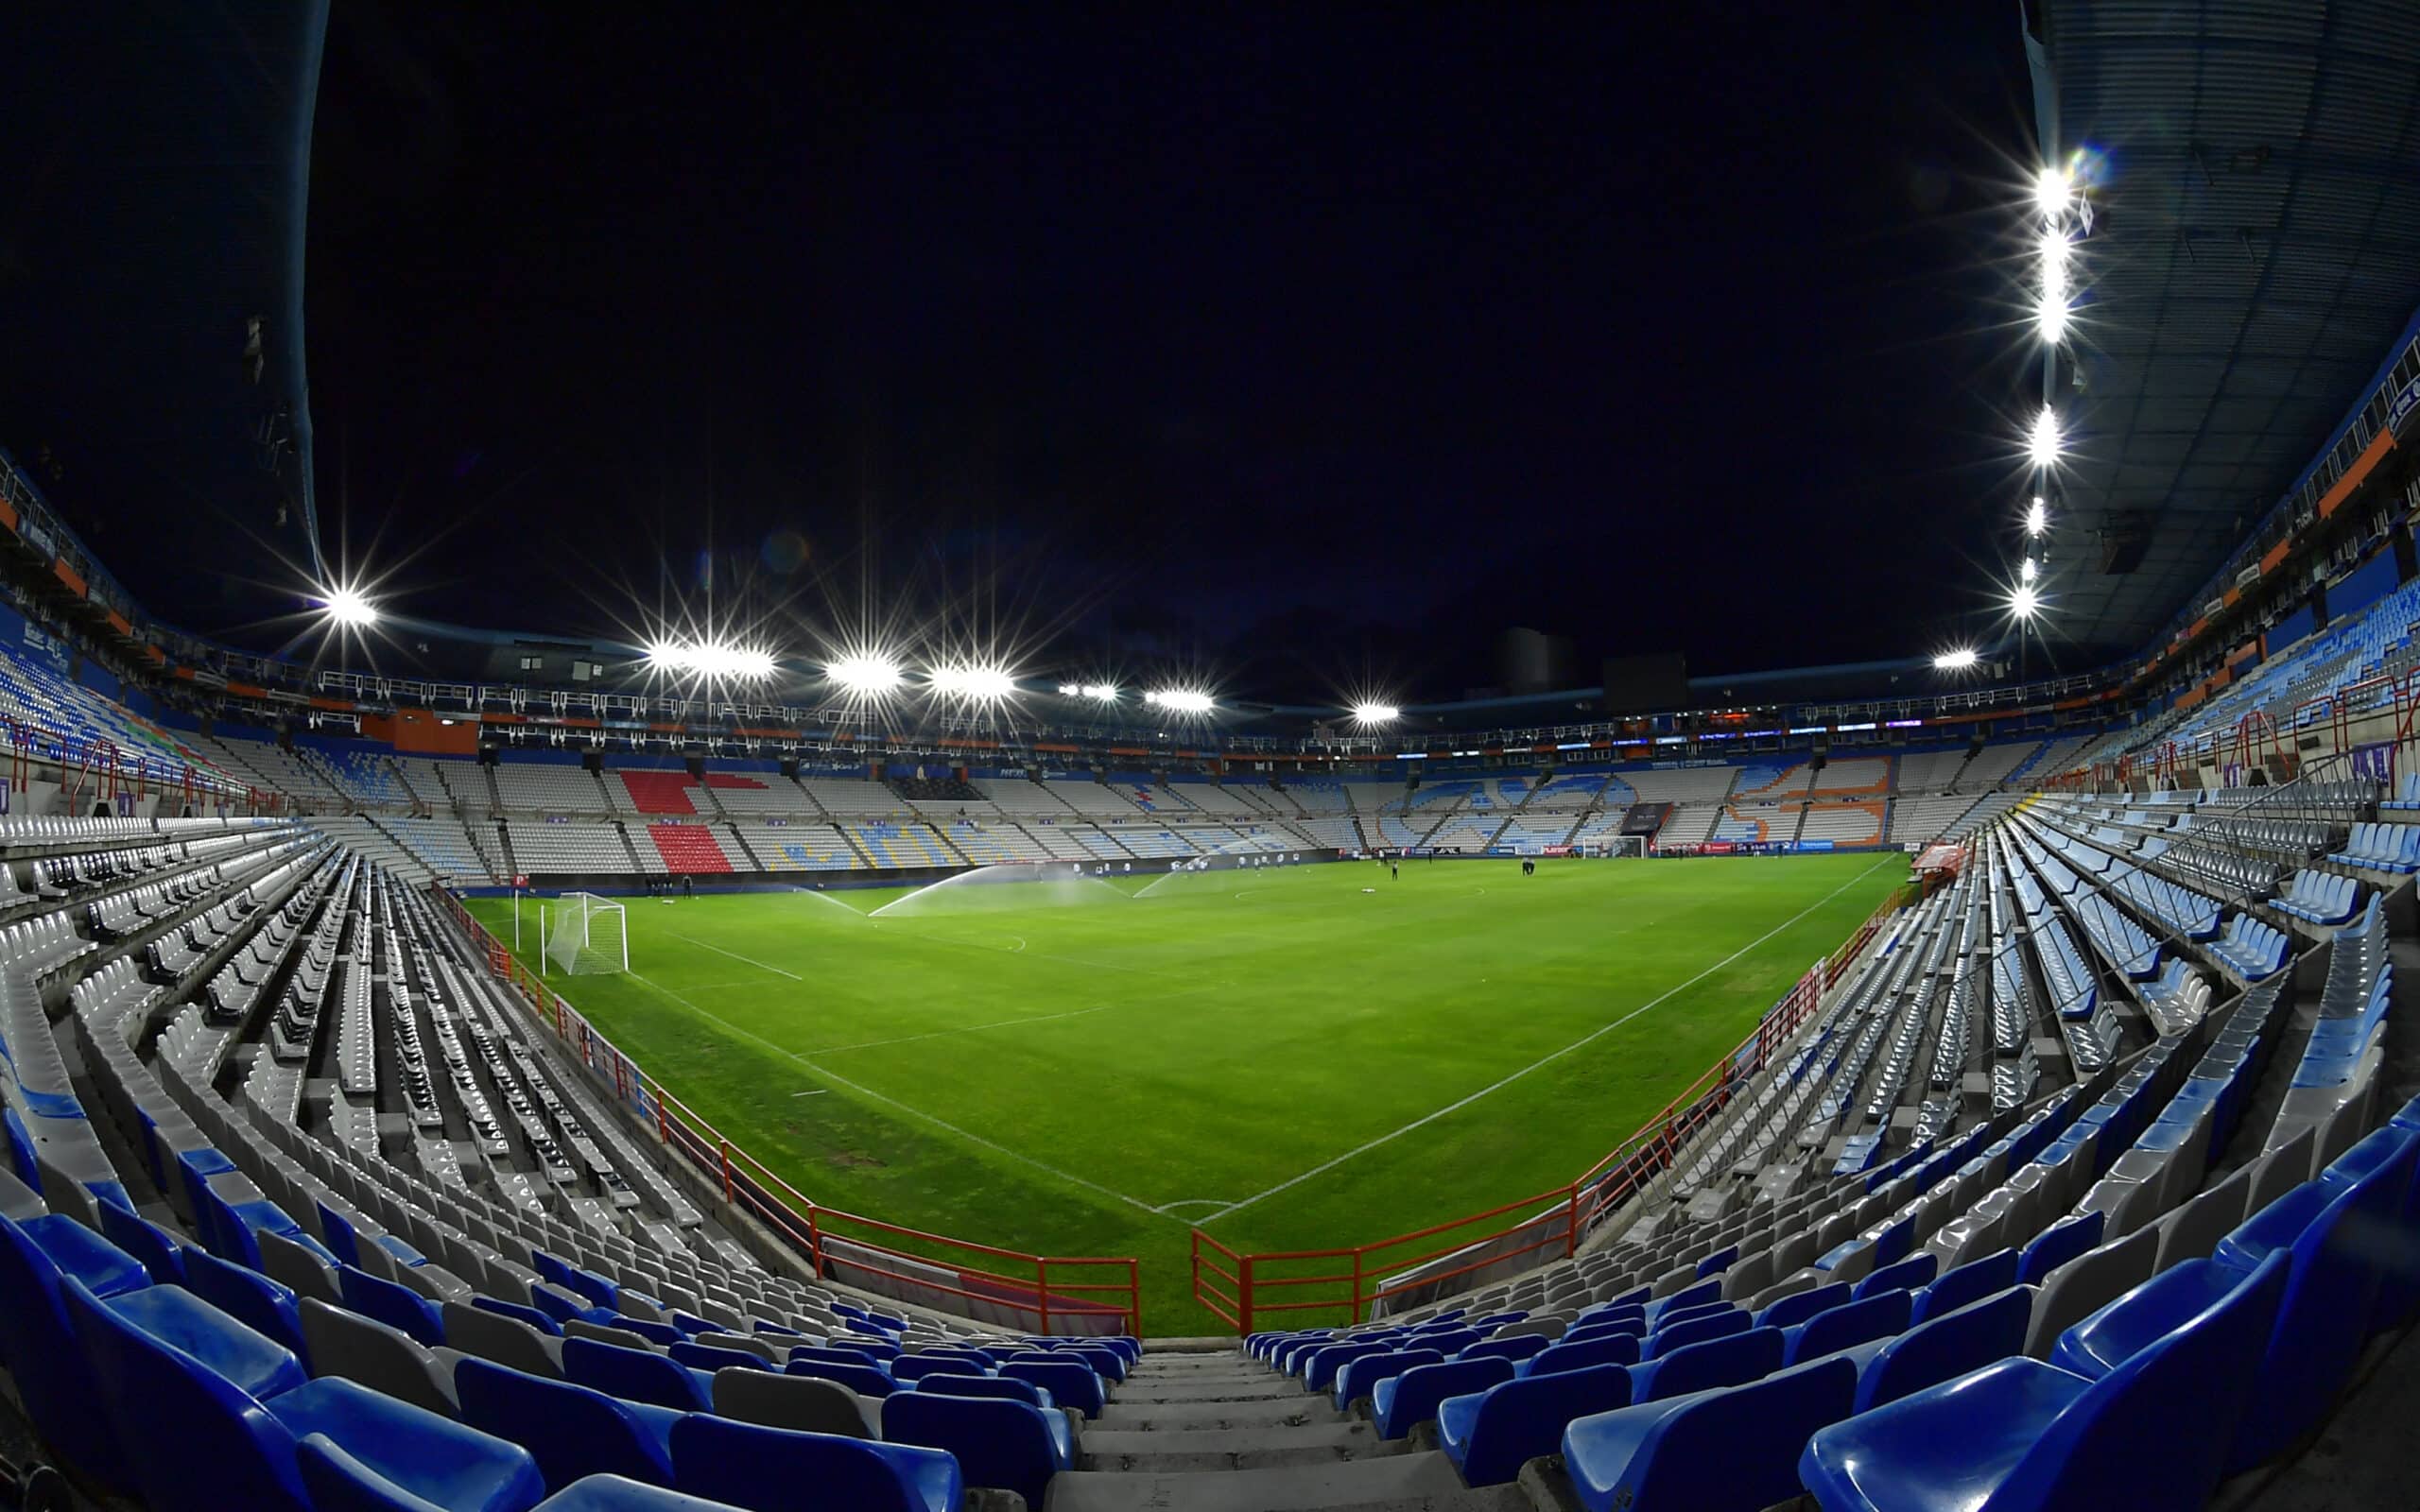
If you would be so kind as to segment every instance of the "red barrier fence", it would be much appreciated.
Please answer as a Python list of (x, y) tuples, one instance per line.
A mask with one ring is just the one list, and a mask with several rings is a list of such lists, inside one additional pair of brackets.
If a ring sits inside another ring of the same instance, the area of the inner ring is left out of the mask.
[(1823, 997), (1921, 883), (1911, 883), (1884, 902), (1841, 948), (1808, 971), (1739, 1044), (1621, 1144), (1570, 1183), (1459, 1218), (1357, 1246), (1242, 1254), (1196, 1228), (1191, 1236), (1191, 1274), (1196, 1300), (1246, 1335), (1272, 1315), (1326, 1311), (1342, 1313), (1344, 1323), (1361, 1322), (1377, 1303), (1398, 1300), (1403, 1307), (1474, 1288), (1484, 1273), (1507, 1273), (1571, 1255), (1599, 1222), (1670, 1167), (1688, 1140), (1725, 1107), (1747, 1077), (1765, 1067), (1820, 1006)]
[(657, 1083), (595, 1029), (468, 912), (451, 892), (437, 886), (431, 889), (486, 954), (490, 968), (579, 1061), (614, 1089), (615, 1096), (670, 1149), (719, 1188), (723, 1199), (780, 1236), (822, 1279), (1011, 1328), (1041, 1333), (1141, 1333), (1139, 1261), (1132, 1257), (1059, 1257), (1028, 1253), (910, 1228), (824, 1206), (798, 1191)]

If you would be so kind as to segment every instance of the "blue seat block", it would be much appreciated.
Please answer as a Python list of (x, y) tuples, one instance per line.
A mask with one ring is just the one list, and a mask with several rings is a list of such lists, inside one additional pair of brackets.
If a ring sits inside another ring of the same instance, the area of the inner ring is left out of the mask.
[(1336, 1377), (1333, 1398), (1339, 1411), (1348, 1411), (1355, 1400), (1371, 1395), (1377, 1382), (1420, 1366), (1442, 1363), (1446, 1356), (1436, 1349), (1420, 1348), (1364, 1356), (1347, 1363)]
[(1373, 1406), (1379, 1437), (1390, 1440), (1405, 1438), (1415, 1425), (1436, 1418), (1439, 1403), (1449, 1397), (1479, 1394), (1515, 1376), (1514, 1363), (1499, 1356), (1466, 1356), (1462, 1358), (1413, 1368), (1398, 1376), (1377, 1382), (1373, 1393)]
[(1449, 1397), (1439, 1402), (1437, 1416), (1439, 1444), (1472, 1486), (1512, 1482), (1527, 1460), (1555, 1452), (1564, 1430), (1574, 1418), (1631, 1404), (1631, 1377), (1621, 1366), (1602, 1366), (1501, 1383), (1478, 1394)]
[(1752, 1381), (1784, 1367), (1787, 1337), (1781, 1329), (1761, 1327), (1743, 1332), (1693, 1345), (1631, 1367), (1632, 1400), (1643, 1402)]
[(456, 1366), (454, 1380), (464, 1422), (526, 1447), (533, 1456), (548, 1487), (560, 1490), (587, 1476), (608, 1473), (663, 1486), (672, 1484), (672, 1465), (667, 1436), (674, 1414), (630, 1403), (592, 1388), (527, 1373), (475, 1357), (464, 1357)]
[(24, 1235), (62, 1276), (78, 1280), (95, 1296), (104, 1299), (146, 1287), (153, 1283), (150, 1274), (135, 1256), (81, 1223), (61, 1213), (46, 1213), (25, 1220), (19, 1227)]
[(561, 1356), (567, 1380), (628, 1400), (681, 1411), (710, 1411), (711, 1395), (697, 1372), (665, 1355), (576, 1336), (564, 1339)]
[(883, 1401), (881, 1419), (884, 1441), (945, 1451), (954, 1456), (965, 1480), (970, 1486), (1006, 1489), (1023, 1496), (1030, 1508), (1043, 1505), (1052, 1475), (1072, 1467), (1071, 1439), (1063, 1418), (1026, 1402), (941, 1395), (922, 1390), (894, 1394)]
[(11, 1375), (26, 1415), (43, 1438), (71, 1465), (112, 1491), (129, 1487), (130, 1457), (119, 1448), (112, 1415), (93, 1410), (103, 1392), (66, 1308), (59, 1267), (16, 1220), (0, 1216), (0, 1358)]
[(1991, 1507), (1994, 1512), (2051, 1512), (2067, 1507), (2199, 1508), (2218, 1482), (2224, 1444), (2243, 1417), (2249, 1387), (2282, 1290), (2285, 1266), (2276, 1263), (2100, 1379), (2092, 1380), (2022, 1357), (2004, 1361), (1819, 1430), (1800, 1462), (1801, 1480), (1826, 1512), (1908, 1512), (1949, 1506)]
[(2028, 1245), (2020, 1254), (2018, 1279), (2021, 1284), (2039, 1285), (2051, 1270), (2099, 1246), (2106, 1216), (2097, 1210), (2055, 1224)]
[(1887, 1291), (1911, 1291), (1934, 1281), (1938, 1269), (1938, 1256), (1927, 1250), (1876, 1269), (1857, 1284), (1853, 1294), (1854, 1298), (1860, 1301)]
[(1793, 1499), (1799, 1494), (1798, 1461), (1811, 1435), (1850, 1416), (1858, 1372), (1849, 1360), (1832, 1357), (1779, 1372), (1754, 1383), (1698, 1393), (1576, 1419), (1566, 1430), (1561, 1446), (1564, 1464), (1582, 1505), (1591, 1512), (1751, 1512)]
[(285, 1452), (294, 1454), (301, 1439), (321, 1435), (354, 1461), (404, 1492), (456, 1512), (522, 1512), (541, 1501), (545, 1489), (532, 1456), (521, 1446), (345, 1380), (322, 1377), (264, 1404), (291, 1441)]
[(302, 1342), (297, 1297), (291, 1289), (269, 1278), (200, 1250), (184, 1257), (187, 1290), (303, 1359), (309, 1358)]
[(1792, 1295), (1772, 1303), (1755, 1316), (1757, 1326), (1782, 1328), (1792, 1327), (1832, 1308), (1847, 1304), (1855, 1299), (1853, 1286), (1846, 1282), (1835, 1282)]
[(1920, 1324), (2016, 1285), (2019, 1263), (2018, 1253), (2014, 1247), (1998, 1250), (1948, 1271), (1918, 1294), (1911, 1314), (1911, 1324)]
[(350, 1266), (338, 1266), (337, 1271), (340, 1296), (346, 1308), (400, 1330), (423, 1345), (434, 1348), (445, 1344), (441, 1311), (433, 1301), (409, 1288)]
[(1642, 1360), (1654, 1360), (1685, 1348), (1746, 1332), (1754, 1325), (1754, 1319), (1743, 1309), (1730, 1308), (1718, 1314), (1691, 1318), (1650, 1334), (1638, 1352)]
[(1560, 1342), (1519, 1365), (1518, 1373), (1524, 1376), (1541, 1375), (1599, 1366), (1627, 1366), (1638, 1363), (1642, 1341), (1631, 1335), (1615, 1333), (1574, 1342)]
[(1879, 1346), (1862, 1365), (1856, 1410), (1863, 1412), (2023, 1352), (2035, 1292), (2033, 1288), (2013, 1286), (1948, 1312), (1936, 1314)]
[(1530, 1334), (1499, 1339), (1490, 1339), (1464, 1348), (1456, 1358), (1474, 1359), (1485, 1357), (1500, 1358), (1512, 1362), (1525, 1361), (1542, 1352), (1555, 1342), (1541, 1335)]
[(1887, 1291), (1820, 1314), (1786, 1332), (1785, 1363), (1793, 1365), (1902, 1332), (1909, 1326), (1912, 1306), (1910, 1295), (1905, 1290)]
[(964, 1486), (958, 1461), (947, 1452), (913, 1446), (775, 1429), (699, 1414), (680, 1418), (670, 1433), (677, 1489), (753, 1512), (786, 1512), (800, 1506), (808, 1490), (823, 1504), (865, 1512), (959, 1512)]
[(1079, 1359), (1058, 1360), (1046, 1355), (1021, 1354), (1012, 1356), (999, 1366), (1001, 1375), (1010, 1379), (1027, 1381), (1050, 1393), (1052, 1399), (1061, 1408), (1081, 1411), (1087, 1418), (1098, 1418), (1106, 1406), (1105, 1387), (1098, 1372)]

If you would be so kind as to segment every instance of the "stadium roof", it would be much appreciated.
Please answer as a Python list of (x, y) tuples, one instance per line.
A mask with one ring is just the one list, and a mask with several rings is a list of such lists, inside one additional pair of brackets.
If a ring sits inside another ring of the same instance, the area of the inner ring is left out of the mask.
[[(2066, 638), (2110, 653), (2138, 650), (2200, 593), (2229, 554), (2303, 476), (2398, 347), (2420, 301), (2420, 82), (2408, 60), (2420, 52), (2420, 9), (2385, 0), (2211, 0), (2187, 8), (2125, 0), (2035, 0), (2031, 51), (2044, 148), (2060, 162), (2082, 150), (2097, 219), (2082, 249), (2075, 391), (2061, 394), (2071, 445), (2046, 572)], [(2141, 562), (2127, 574), (2104, 572), (2104, 555), (2140, 530)]]

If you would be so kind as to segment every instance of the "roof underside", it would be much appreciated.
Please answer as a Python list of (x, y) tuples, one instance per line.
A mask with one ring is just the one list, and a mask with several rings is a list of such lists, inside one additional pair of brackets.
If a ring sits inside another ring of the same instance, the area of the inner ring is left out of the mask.
[[(2046, 0), (2045, 40), (2057, 92), (2056, 147), (2100, 155), (2096, 225), (2079, 262), (2084, 302), (2076, 327), (2082, 392), (2069, 397), (2062, 521), (2046, 562), (2067, 636), (2113, 653), (2138, 650), (2188, 601), (2319, 454), (2420, 302), (2420, 7), (2388, 0)], [(2102, 574), (2101, 535), (2136, 516), (2148, 530), (2148, 551), (2131, 575)]]

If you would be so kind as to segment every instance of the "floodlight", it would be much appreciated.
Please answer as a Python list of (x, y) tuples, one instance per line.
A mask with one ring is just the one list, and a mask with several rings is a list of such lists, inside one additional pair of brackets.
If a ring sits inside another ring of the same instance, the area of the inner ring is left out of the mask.
[(2032, 583), (2037, 576), (2039, 570), (2036, 560), (2029, 556), (2021, 562), (2020, 576), (2023, 583)]
[(1201, 713), (1210, 712), (1215, 704), (1210, 695), (1199, 691), (1180, 690), (1148, 691), (1144, 696), (1145, 702), (1171, 712), (1184, 713)]
[(1932, 663), (1937, 671), (1964, 670), (1974, 667), (1979, 660), (1979, 654), (1974, 648), (1960, 648), (1936, 655)]
[(1400, 709), (1394, 706), (1373, 702), (1365, 702), (1355, 705), (1351, 713), (1357, 723), (1364, 725), (1374, 725), (1390, 723), (1400, 717)]
[(2062, 438), (2055, 410), (2046, 406), (2039, 412), (2029, 432), (2028, 438), (2028, 455), (2036, 467), (2050, 467), (2062, 454)]
[(339, 584), (327, 587), (319, 597), (321, 611), (337, 625), (354, 628), (367, 627), (376, 623), (379, 617), (378, 610), (356, 588)]
[(2037, 334), (2044, 341), (2054, 345), (2064, 339), (2071, 311), (2064, 299), (2046, 294), (2035, 307), (2035, 319)]
[(1119, 690), (1113, 684), (1098, 683), (1083, 685), (1080, 690), (1082, 696), (1100, 702), (1115, 702), (1119, 696)]
[(646, 660), (652, 665), (670, 670), (677, 669), (686, 663), (688, 649), (677, 641), (651, 642), (645, 649)]
[(854, 652), (825, 665), (826, 677), (850, 693), (861, 695), (880, 694), (896, 689), (904, 679), (901, 666), (887, 655), (877, 652)]
[(2031, 499), (2024, 519), (2024, 527), (2029, 536), (2040, 536), (2047, 532), (2049, 523), (2046, 499), (2039, 494)]
[(1083, 691), (1081, 686), (1075, 684), (1060, 684), (1057, 691), (1059, 695), (1065, 697), (1076, 697), (1082, 695)]
[(2071, 175), (2067, 170), (2053, 166), (2047, 166), (2041, 170), (2034, 186), (2035, 205), (2046, 217), (2055, 217), (2065, 213), (2073, 199), (2073, 186)]
[(957, 665), (930, 668), (926, 675), (928, 684), (935, 693), (977, 702), (998, 702), (1011, 696), (1017, 691), (1014, 677), (996, 666)]
[(2029, 621), (2038, 612), (2041, 603), (2037, 590), (2030, 584), (2021, 583), (2012, 591), (2009, 602), (2012, 614), (2020, 621)]

